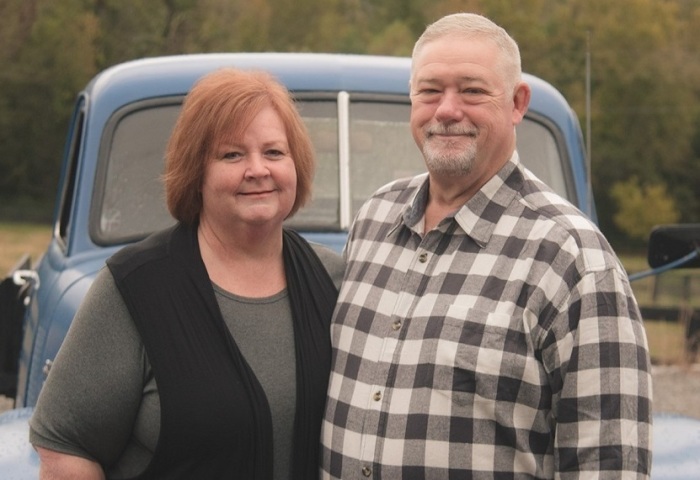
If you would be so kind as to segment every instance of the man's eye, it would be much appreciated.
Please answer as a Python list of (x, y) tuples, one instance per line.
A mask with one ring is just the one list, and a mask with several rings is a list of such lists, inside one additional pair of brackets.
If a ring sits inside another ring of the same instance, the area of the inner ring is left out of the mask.
[(440, 90), (433, 88), (423, 88), (418, 90), (412, 95), (416, 101), (424, 103), (434, 103), (439, 99), (442, 92)]

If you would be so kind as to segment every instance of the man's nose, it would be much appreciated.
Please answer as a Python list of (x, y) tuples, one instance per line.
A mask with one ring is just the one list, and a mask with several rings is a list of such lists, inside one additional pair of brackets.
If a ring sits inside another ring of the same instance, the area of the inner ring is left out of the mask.
[(455, 91), (447, 90), (442, 95), (435, 113), (436, 120), (444, 121), (451, 120), (458, 121), (464, 118), (463, 102), (459, 93)]

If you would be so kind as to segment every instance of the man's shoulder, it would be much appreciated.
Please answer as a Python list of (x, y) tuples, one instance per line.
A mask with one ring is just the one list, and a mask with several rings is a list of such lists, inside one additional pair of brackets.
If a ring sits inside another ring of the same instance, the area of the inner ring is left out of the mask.
[(386, 213), (393, 208), (401, 209), (405, 206), (411, 203), (420, 188), (426, 182), (428, 174), (424, 173), (413, 177), (408, 177), (395, 180), (381, 187), (372, 194), (365, 202), (358, 213), (358, 219), (363, 218), (371, 218), (378, 213), (384, 219)]
[(532, 214), (526, 215), (541, 225), (537, 228), (533, 227), (532, 231), (538, 230), (548, 242), (557, 245), (582, 261), (585, 269), (606, 269), (611, 267), (619, 268), (619, 262), (611, 246), (595, 222), (574, 205), (553, 191), (535, 178), (534, 182), (529, 180), (522, 192), (521, 201)]
[(560, 224), (563, 228), (575, 230), (582, 228), (588, 230), (598, 230), (596, 224), (584, 213), (569, 201), (557, 193), (533, 174), (527, 170), (523, 169), (524, 182), (520, 191), (521, 201), (531, 210), (535, 212), (544, 219), (550, 220)]
[(379, 188), (370, 198), (378, 197), (382, 197), (387, 195), (391, 195), (409, 190), (414, 191), (419, 188), (425, 181), (427, 179), (428, 173), (426, 172), (415, 176), (397, 179), (390, 182)]

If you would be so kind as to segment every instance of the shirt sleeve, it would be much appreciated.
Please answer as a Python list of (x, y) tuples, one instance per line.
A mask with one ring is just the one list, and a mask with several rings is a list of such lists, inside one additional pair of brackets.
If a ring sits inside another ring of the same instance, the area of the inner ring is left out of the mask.
[(624, 272), (613, 268), (585, 274), (562, 306), (551, 330), (554, 339), (545, 356), (553, 373), (554, 400), (553, 411), (556, 423), (555, 442), (555, 470), (564, 478), (581, 478), (574, 472), (626, 472), (649, 475), (651, 467), (652, 401), (651, 369), (646, 336), (639, 310)]
[(79, 309), (55, 360), (40, 394), (35, 411), (30, 421), (30, 441), (34, 445), (94, 460), (106, 467), (116, 461), (130, 438), (141, 400), (146, 379), (147, 361), (140, 337), (109, 271), (104, 267), (99, 273)]

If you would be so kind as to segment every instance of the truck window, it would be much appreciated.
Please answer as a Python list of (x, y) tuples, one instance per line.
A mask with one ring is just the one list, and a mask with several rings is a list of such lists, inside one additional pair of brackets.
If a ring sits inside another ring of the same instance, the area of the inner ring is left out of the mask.
[(106, 146), (106, 158), (100, 158), (97, 186), (97, 199), (93, 204), (98, 206), (99, 215), (92, 215), (93, 235), (98, 243), (108, 245), (141, 238), (150, 233), (173, 224), (174, 220), (167, 211), (161, 178), (164, 168), (164, 154), (168, 139), (180, 110), (180, 104), (160, 104), (118, 113), (113, 117), (102, 141)]
[(56, 222), (54, 226), (54, 234), (63, 249), (67, 249), (69, 241), (69, 231), (71, 223), (73, 204), (74, 192), (76, 185), (77, 168), (79, 164), (80, 148), (83, 135), (85, 116), (84, 98), (80, 97), (76, 104), (71, 121), (65, 155), (68, 160), (65, 165), (64, 170), (61, 174), (66, 179), (60, 183), (64, 186), (59, 194), (58, 214)]
[[(395, 179), (414, 175), (425, 170), (422, 157), (412, 138), (409, 125), (410, 105), (405, 97), (320, 94), (315, 97), (305, 94), (297, 103), (314, 143), (318, 162), (311, 203), (289, 220), (289, 225), (300, 230), (313, 231), (340, 231), (349, 226), (349, 222), (365, 199), (381, 186)], [(93, 235), (98, 244), (112, 244), (134, 240), (174, 223), (166, 208), (161, 178), (167, 141), (181, 106), (171, 102), (163, 104), (152, 104), (118, 113), (111, 122), (113, 126), (103, 140), (103, 150), (106, 154), (98, 181), (97, 215), (93, 215)], [(522, 161), (538, 176), (560, 194), (571, 200), (567, 187), (564, 151), (552, 126), (534, 116), (528, 116), (518, 127), (518, 147)], [(344, 148), (350, 159), (345, 170), (342, 160)], [(342, 208), (348, 209), (343, 221)]]
[(516, 130), (517, 140), (517, 148), (522, 162), (541, 180), (563, 197), (576, 204), (576, 200), (570, 190), (567, 179), (571, 174), (568, 168), (569, 159), (565, 158), (566, 152), (563, 145), (564, 140), (560, 132), (555, 132), (553, 125), (548, 125), (546, 121), (535, 116), (526, 116)]

